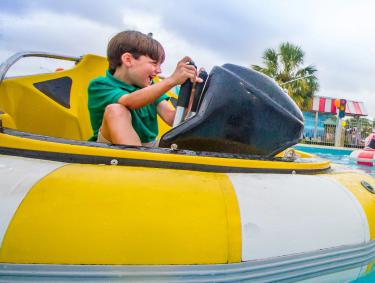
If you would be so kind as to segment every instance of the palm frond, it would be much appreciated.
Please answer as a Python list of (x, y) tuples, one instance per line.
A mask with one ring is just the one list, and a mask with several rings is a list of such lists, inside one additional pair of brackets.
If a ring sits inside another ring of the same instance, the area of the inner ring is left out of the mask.
[(284, 43), (282, 43), (279, 47), (279, 51), (280, 59), (283, 65), (284, 69), (285, 72), (290, 73), (297, 69), (302, 63), (303, 65), (304, 57), (304, 53), (301, 48), (288, 42)]
[(289, 95), (301, 109), (306, 110), (311, 102), (314, 93), (319, 90), (319, 85), (317, 75), (317, 69), (314, 65), (302, 66), (305, 54), (300, 47), (288, 42), (280, 44), (277, 51), (275, 49), (269, 48), (265, 50), (262, 57), (264, 66), (252, 65), (253, 69), (263, 73), (274, 79), (278, 84), (283, 84), (283, 88), (287, 89)]

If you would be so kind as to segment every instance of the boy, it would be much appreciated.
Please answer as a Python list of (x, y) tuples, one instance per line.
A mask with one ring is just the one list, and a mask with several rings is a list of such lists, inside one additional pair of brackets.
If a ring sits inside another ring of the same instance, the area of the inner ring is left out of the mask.
[(172, 75), (158, 83), (152, 85), (152, 79), (161, 72), (161, 65), (165, 58), (164, 50), (160, 43), (151, 37), (137, 31), (123, 31), (114, 36), (108, 44), (107, 55), (109, 66), (105, 77), (100, 77), (91, 81), (88, 88), (88, 103), (92, 128), (95, 134), (90, 140), (107, 143), (140, 146), (157, 146), (156, 138), (158, 134), (157, 113), (169, 126), (173, 124), (175, 109), (167, 102), (168, 96), (164, 94), (171, 88), (184, 82), (189, 79), (193, 82), (198, 80), (195, 67), (187, 64), (192, 59), (185, 57), (179, 61)]

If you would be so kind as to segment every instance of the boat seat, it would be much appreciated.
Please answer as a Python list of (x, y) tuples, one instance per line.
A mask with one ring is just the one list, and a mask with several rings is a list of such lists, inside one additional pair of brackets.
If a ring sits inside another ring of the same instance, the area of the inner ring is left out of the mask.
[(0, 84), (0, 117), (4, 127), (32, 133), (55, 137), (79, 140), (87, 140), (92, 134), (87, 104), (87, 88), (90, 81), (94, 78), (104, 74), (108, 64), (105, 57), (88, 54), (82, 57), (81, 59), (73, 68), (58, 72), (21, 77), (7, 78)]

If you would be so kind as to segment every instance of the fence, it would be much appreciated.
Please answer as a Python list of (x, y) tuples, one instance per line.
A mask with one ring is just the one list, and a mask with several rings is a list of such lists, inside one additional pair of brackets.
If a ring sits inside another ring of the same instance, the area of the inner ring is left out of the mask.
[[(319, 113), (317, 117), (315, 113), (304, 113), (305, 121), (305, 127), (304, 136), (302, 142), (309, 144), (314, 144), (334, 146), (335, 142), (337, 119), (336, 115), (328, 114), (323, 114)], [(341, 140), (340, 144), (342, 144), (346, 147), (361, 148), (364, 146), (364, 140), (375, 128), (375, 122), (366, 118), (361, 118), (358, 116), (353, 117), (345, 117), (343, 124), (341, 135)]]

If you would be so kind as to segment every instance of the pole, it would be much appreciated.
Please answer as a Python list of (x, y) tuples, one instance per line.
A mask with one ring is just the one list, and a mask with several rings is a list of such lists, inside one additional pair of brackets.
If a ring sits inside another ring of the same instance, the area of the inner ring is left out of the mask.
[(310, 74), (308, 75), (296, 78), (286, 82), (280, 84), (278, 85), (282, 86), (289, 83), (300, 80), (306, 78), (314, 76), (314, 74)]
[(341, 139), (342, 123), (342, 118), (341, 120), (337, 114), (336, 132), (335, 133), (335, 147), (339, 147), (343, 146), (341, 144)]
[(317, 138), (317, 134), (318, 120), (318, 110), (315, 114), (315, 118), (314, 131), (314, 135), (313, 135), (315, 142)]

